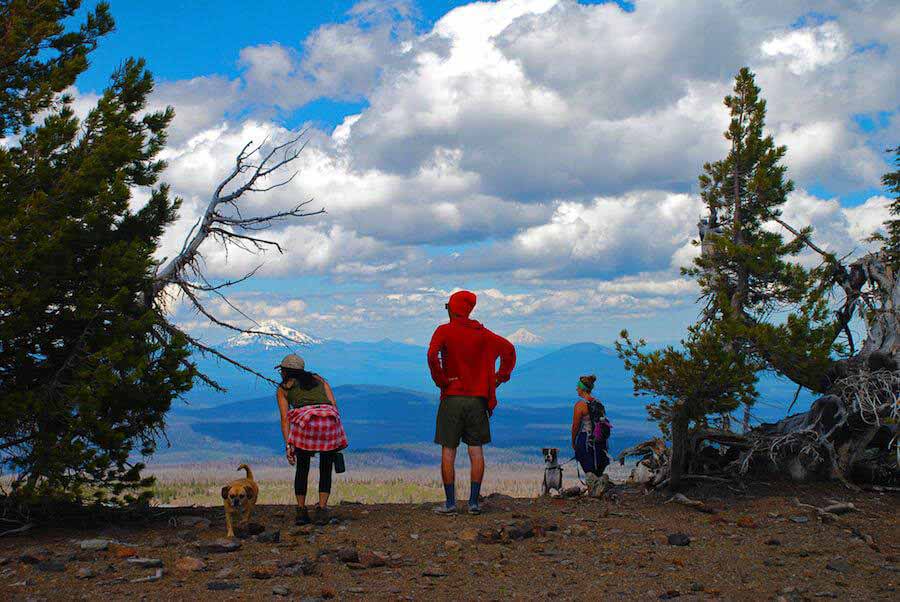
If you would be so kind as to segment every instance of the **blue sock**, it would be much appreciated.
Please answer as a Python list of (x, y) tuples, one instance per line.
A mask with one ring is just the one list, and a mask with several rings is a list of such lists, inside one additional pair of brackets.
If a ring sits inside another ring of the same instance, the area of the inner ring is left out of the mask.
[(444, 487), (446, 499), (446, 507), (449, 508), (456, 506), (455, 487), (455, 483), (450, 484), (444, 484)]
[(471, 482), (470, 497), (468, 502), (470, 506), (474, 506), (478, 505), (478, 502), (480, 493), (481, 483)]

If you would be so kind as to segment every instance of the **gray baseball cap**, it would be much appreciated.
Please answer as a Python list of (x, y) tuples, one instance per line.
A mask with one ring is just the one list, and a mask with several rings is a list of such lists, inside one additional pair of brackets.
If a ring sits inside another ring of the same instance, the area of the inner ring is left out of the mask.
[(302, 357), (298, 355), (294, 354), (290, 354), (285, 356), (281, 362), (276, 368), (285, 368), (299, 370), (305, 370), (305, 363)]

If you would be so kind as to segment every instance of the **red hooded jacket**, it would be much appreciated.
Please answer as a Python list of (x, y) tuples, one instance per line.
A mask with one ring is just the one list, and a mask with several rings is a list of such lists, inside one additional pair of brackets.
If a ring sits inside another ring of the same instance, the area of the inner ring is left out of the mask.
[[(498, 384), (508, 381), (516, 362), (515, 348), (509, 341), (487, 329), (480, 323), (468, 318), (477, 301), (475, 295), (467, 291), (461, 291), (451, 296), (448, 306), (451, 314), (450, 322), (439, 326), (433, 334), (427, 356), (432, 378), (441, 391), (441, 398), (458, 395), (484, 397), (488, 402), (488, 409), (491, 414), (497, 405), (496, 388)], [(499, 357), (501, 362), (499, 370), (495, 373), (496, 362)]]

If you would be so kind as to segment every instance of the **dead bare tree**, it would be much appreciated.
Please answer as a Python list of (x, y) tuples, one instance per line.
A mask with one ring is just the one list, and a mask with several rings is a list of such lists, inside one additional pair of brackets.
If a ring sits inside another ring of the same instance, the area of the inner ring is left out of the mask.
[[(230, 172), (216, 187), (204, 212), (189, 232), (179, 253), (158, 266), (152, 289), (144, 299), (160, 314), (160, 338), (174, 336), (183, 337), (191, 347), (203, 354), (211, 355), (238, 368), (270, 382), (274, 381), (197, 339), (172, 323), (165, 317), (165, 306), (181, 296), (195, 311), (217, 326), (240, 333), (275, 337), (294, 342), (283, 335), (240, 326), (217, 317), (207, 305), (207, 297), (218, 298), (251, 323), (257, 323), (230, 302), (223, 291), (252, 277), (261, 266), (256, 267), (240, 278), (214, 283), (204, 273), (203, 243), (212, 240), (227, 250), (234, 248), (253, 253), (263, 253), (269, 250), (285, 251), (277, 241), (261, 237), (260, 232), (267, 230), (275, 223), (296, 218), (306, 218), (324, 213), (324, 209), (309, 210), (312, 199), (298, 203), (292, 209), (265, 215), (246, 216), (240, 202), (248, 193), (264, 193), (287, 185), (297, 176), (296, 171), (283, 178), (284, 170), (298, 159), (306, 145), (306, 130), (280, 144), (269, 144), (267, 139), (255, 147), (250, 141), (240, 151)], [(220, 385), (199, 373), (199, 378), (211, 387), (221, 390)], [(184, 362), (195, 368), (189, 359)]]

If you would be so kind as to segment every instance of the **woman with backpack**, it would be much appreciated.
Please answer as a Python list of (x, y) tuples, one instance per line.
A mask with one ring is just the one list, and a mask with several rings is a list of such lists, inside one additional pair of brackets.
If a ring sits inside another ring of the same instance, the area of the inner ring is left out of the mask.
[[(296, 465), (294, 487), (297, 504), (295, 524), (302, 525), (314, 522), (320, 526), (329, 523), (327, 503), (331, 491), (332, 469), (339, 473), (344, 472), (343, 455), (339, 452), (347, 446), (347, 440), (331, 388), (324, 378), (306, 370), (304, 360), (295, 354), (289, 354), (277, 367), (282, 374), (276, 397), (280, 412), (281, 427), (286, 446), (286, 457), (290, 465)], [(319, 502), (315, 510), (315, 515), (311, 520), (306, 505), (307, 484), (311, 458), (319, 452)]]
[(605, 416), (605, 409), (602, 403), (591, 395), (597, 377), (593, 375), (579, 377), (576, 390), (580, 399), (575, 403), (572, 427), (572, 444), (576, 458), (586, 474), (600, 477), (609, 463), (607, 452), (607, 443), (611, 426)]

